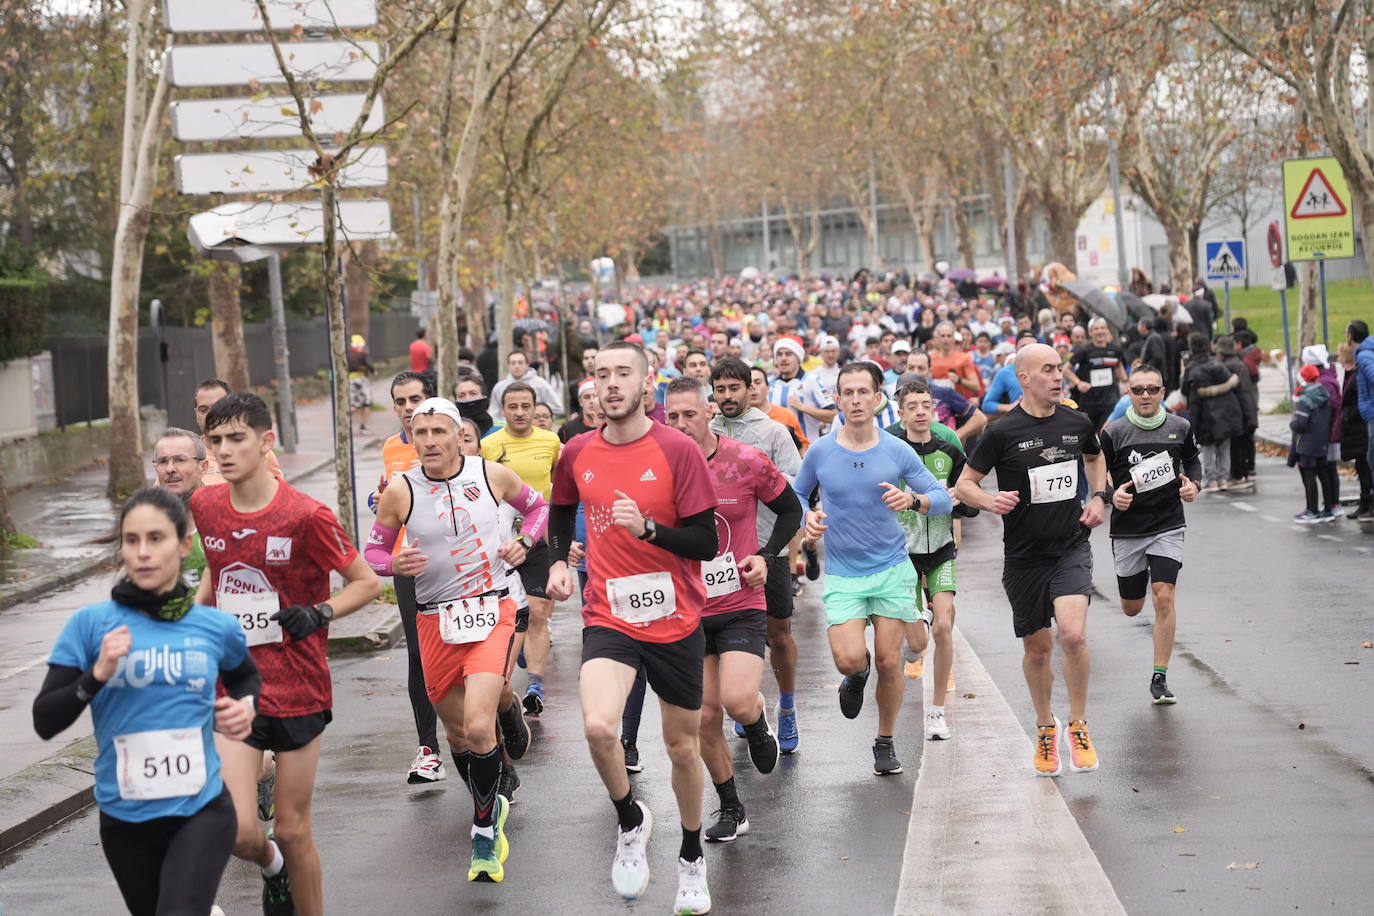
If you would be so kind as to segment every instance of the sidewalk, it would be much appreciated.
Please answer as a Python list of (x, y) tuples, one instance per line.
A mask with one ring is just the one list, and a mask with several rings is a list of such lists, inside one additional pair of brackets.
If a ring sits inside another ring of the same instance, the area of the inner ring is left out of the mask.
[[(0, 553), (0, 611), (25, 601), (32, 600), (100, 570), (110, 553), (107, 547), (91, 543), (111, 530), (117, 506), (105, 496), (107, 472), (102, 459), (70, 478), (45, 482), (10, 494), (11, 512), (19, 530), (36, 538), (40, 548)], [(278, 451), (278, 461), (289, 483), (329, 466), (333, 460), (333, 423), (328, 399), (297, 403), (298, 451), (292, 455)], [(374, 446), (391, 433), (395, 421), (389, 413), (373, 412), (375, 417), (366, 433), (355, 433), (355, 452)], [(389, 378), (373, 380), (373, 403), (387, 405)], [(150, 452), (146, 467), (150, 484), (153, 480)]]
[(1262, 366), (1258, 384), (1259, 404), (1259, 421), (1256, 437), (1258, 443), (1267, 444), (1279, 450), (1281, 454), (1286, 456), (1291, 440), (1291, 432), (1289, 428), (1290, 413), (1276, 414), (1272, 412), (1277, 405), (1291, 398), (1288, 390), (1286, 369), (1282, 363)]

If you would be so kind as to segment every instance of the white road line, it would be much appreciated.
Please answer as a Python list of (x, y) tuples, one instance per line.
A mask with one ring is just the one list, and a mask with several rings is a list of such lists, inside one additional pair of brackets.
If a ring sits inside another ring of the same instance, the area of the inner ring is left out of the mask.
[(0, 674), (0, 681), (6, 680), (16, 676), (47, 662), (49, 656), (45, 654), (22, 666), (12, 669)]
[[(1035, 776), (1030, 769), (1030, 742), (1003, 696), (957, 627), (954, 634), (959, 699), (950, 702), (952, 740), (925, 743), (914, 793), (895, 910), (895, 915), (1022, 912), (1030, 905), (1039, 912), (1100, 914), (1125, 912), (1111, 884), (1053, 781)], [(929, 661), (922, 682), (927, 708), (931, 700), (932, 665)], [(923, 725), (909, 740), (923, 740)], [(976, 695), (973, 700), (962, 699), (964, 692)]]
[(1337, 542), (1339, 542), (1343, 539), (1337, 536), (1326, 534), (1320, 534), (1316, 535), (1321, 539)]
[(1354, 546), (1353, 549), (1359, 552), (1367, 554), (1371, 552), (1371, 550), (1369, 547), (1361, 546)]
[(1265, 520), (1274, 523), (1279, 523), (1281, 520), (1277, 517), (1267, 514), (1261, 514), (1260, 517)]
[(1247, 512), (1253, 513), (1258, 511), (1255, 507), (1247, 503), (1238, 501), (1233, 501), (1229, 504), (1237, 509)]

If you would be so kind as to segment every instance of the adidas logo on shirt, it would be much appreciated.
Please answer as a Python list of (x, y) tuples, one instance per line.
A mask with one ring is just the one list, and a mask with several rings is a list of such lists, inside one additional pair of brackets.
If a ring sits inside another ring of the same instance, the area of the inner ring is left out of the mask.
[(640, 482), (653, 482), (657, 480), (652, 469), (650, 468), (643, 473), (640, 478)]

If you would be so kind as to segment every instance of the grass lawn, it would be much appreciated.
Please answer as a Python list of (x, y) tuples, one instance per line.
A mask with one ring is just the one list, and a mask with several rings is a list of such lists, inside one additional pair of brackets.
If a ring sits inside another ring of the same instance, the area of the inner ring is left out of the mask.
[[(1259, 346), (1266, 350), (1283, 347), (1283, 333), (1279, 292), (1257, 284), (1248, 290), (1232, 286), (1231, 292), (1231, 316), (1244, 316), (1259, 338)], [(1374, 287), (1366, 280), (1347, 280), (1327, 283), (1327, 310), (1331, 352), (1334, 357), (1336, 346), (1345, 339), (1345, 327), (1350, 320), (1360, 318), (1374, 325)], [(1287, 290), (1289, 322), (1293, 346), (1297, 348), (1298, 318), (1297, 310), (1299, 289)], [(1220, 283), (1213, 285), (1219, 304), (1225, 307)]]

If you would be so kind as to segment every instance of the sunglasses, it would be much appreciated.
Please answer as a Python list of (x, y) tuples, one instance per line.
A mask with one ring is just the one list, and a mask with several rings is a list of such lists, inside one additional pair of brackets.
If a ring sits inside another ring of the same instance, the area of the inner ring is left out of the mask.
[(1147, 395), (1152, 396), (1158, 394), (1163, 390), (1162, 386), (1133, 386), (1128, 389), (1133, 395), (1142, 396)]

